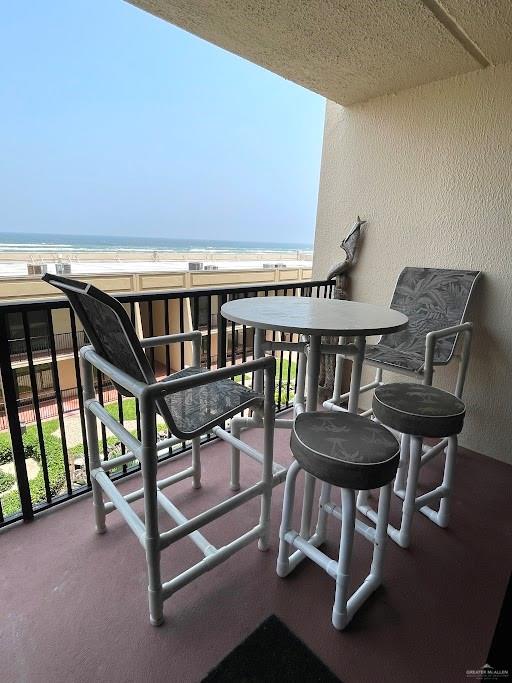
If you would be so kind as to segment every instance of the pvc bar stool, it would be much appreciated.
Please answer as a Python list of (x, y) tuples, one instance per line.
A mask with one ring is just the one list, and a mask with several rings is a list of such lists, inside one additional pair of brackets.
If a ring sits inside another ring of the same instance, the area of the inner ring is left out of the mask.
[[(465, 405), (460, 399), (450, 393), (431, 386), (415, 384), (394, 383), (381, 386), (376, 389), (373, 401), (373, 411), (376, 418), (383, 424), (402, 433), (400, 462), (395, 482), (394, 491), (403, 500), (401, 524), (399, 530), (388, 524), (388, 535), (401, 547), (406, 548), (410, 545), (412, 524), (415, 512), (418, 510), (439, 526), (444, 528), (449, 524), (451, 496), (453, 485), (457, 447), (457, 435), (462, 430), (465, 413)], [(423, 437), (447, 438), (446, 454), (442, 484), (429, 492), (417, 496), (418, 479), (421, 466), (430, 460), (422, 453)], [(357, 508), (373, 521), (376, 517), (376, 512), (365, 502)], [(428, 505), (435, 501), (440, 501), (438, 510), (433, 509)]]
[[(291, 437), (291, 449), (295, 459), (287, 472), (281, 525), (277, 574), (284, 578), (307, 556), (337, 581), (331, 621), (336, 629), (344, 629), (358, 609), (382, 582), (384, 554), (392, 483), (399, 461), (399, 445), (394, 436), (385, 428), (369, 420), (354, 414), (342, 413), (310, 412), (297, 415)], [(294, 503), (296, 478), (301, 468), (323, 482), (317, 531), (309, 540), (302, 537), (291, 526)], [(355, 529), (374, 545), (373, 556), (370, 573), (363, 583), (349, 599), (348, 590), (354, 534)], [(356, 519), (356, 489), (380, 488), (380, 492), (376, 528), (370, 527)], [(317, 548), (325, 539), (328, 515), (341, 521), (341, 534), (338, 560), (331, 559)], [(330, 501), (331, 486), (341, 487), (341, 507)]]

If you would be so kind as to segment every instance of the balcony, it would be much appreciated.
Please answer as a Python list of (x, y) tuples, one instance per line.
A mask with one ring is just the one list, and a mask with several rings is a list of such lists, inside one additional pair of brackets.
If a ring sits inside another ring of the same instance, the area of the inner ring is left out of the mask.
[[(14, 473), (18, 480), (0, 495), (0, 525), (13, 527), (2, 538), (4, 613), (16, 615), (16, 627), (4, 630), (3, 646), (9, 654), (1, 667), (5, 680), (36, 680), (42, 670), (47, 680), (102, 678), (115, 672), (114, 680), (168, 680), (185, 681), (198, 681), (268, 616), (276, 613), (342, 681), (412, 680), (456, 680), (485, 663), (503, 598), (511, 556), (504, 525), (495, 522), (506, 519), (509, 505), (508, 466), (460, 448), (455, 506), (451, 528), (441, 531), (425, 518), (416, 520), (417, 543), (407, 553), (390, 542), (386, 564), (386, 586), (360, 610), (348, 632), (340, 634), (330, 627), (333, 581), (309, 562), (284, 580), (275, 576), (276, 543), (284, 487), (275, 487), (272, 508), (272, 544), (268, 553), (260, 553), (251, 545), (218, 569), (178, 593), (166, 604), (167, 623), (156, 633), (147, 623), (144, 558), (117, 512), (108, 517), (109, 537), (95, 536), (85, 447), (82, 386), (78, 363), (79, 337), (74, 316), (64, 302), (54, 300), (17, 305), (26, 320), (34, 308), (44, 307), (52, 318), (66, 314), (71, 331), (49, 340), (52, 386), (50, 395), (40, 390), (36, 377), (37, 341), (23, 339), (30, 389), (30, 412), (26, 398), (17, 397), (11, 363), (19, 349), (3, 342), (0, 352), (5, 400), (4, 430), (1, 436), (2, 471)], [(278, 285), (181, 291), (120, 297), (144, 336), (190, 330), (200, 306), (208, 310), (240, 296), (301, 295), (331, 297), (333, 285), (319, 281)], [(175, 484), (174, 499), (191, 516), (227, 495), (229, 447), (209, 434), (202, 444), (204, 489), (195, 496), (188, 480)], [(252, 357), (251, 336), (243, 325), (237, 339), (231, 324), (210, 313), (204, 326), (204, 360), (209, 367), (236, 364)], [(138, 408), (135, 400), (121, 397), (99, 372), (95, 384), (100, 401), (135, 434), (141, 433)], [(295, 389), (296, 359), (291, 351), (277, 357), (276, 402), (280, 412), (288, 411)], [(156, 373), (162, 376), (189, 363), (185, 344), (172, 351), (151, 350), (148, 354)], [(221, 544), (244, 530), (244, 518), (233, 513), (211, 525), (210, 536)], [(196, 550), (184, 539), (177, 550), (166, 553), (163, 568), (175, 573), (195, 561)], [(112, 473), (124, 494), (140, 488), (140, 471), (130, 462)], [(183, 442), (164, 454), (163, 477), (182, 469), (190, 444)], [(63, 388), (57, 348), (66, 350), (72, 355), (75, 388)], [(369, 547), (356, 540), (353, 576), (354, 586), (366, 575)], [(276, 461), (287, 466), (291, 461), (287, 431), (276, 431)], [(124, 452), (124, 448), (103, 430), (100, 443), (104, 460)], [(432, 461), (424, 468), (422, 484), (427, 488), (440, 477), (440, 463)], [(250, 461), (242, 467), (242, 488), (252, 485), (259, 467)], [(331, 522), (326, 552), (335, 555), (339, 537), (339, 526)], [(243, 437), (252, 445), (261, 446), (261, 431), (252, 429)], [(480, 589), (469, 594), (461, 573)], [(13, 305), (0, 307), (3, 326)], [(394, 499), (391, 522), (397, 522), (400, 507)], [(247, 514), (254, 513), (258, 505), (255, 499), (248, 504)], [(144, 648), (127, 646), (138, 642), (144, 633)], [(239, 376), (236, 380), (250, 384), (251, 376)], [(35, 517), (36, 524), (14, 524)], [(5, 459), (10, 447), (14, 459)], [(476, 497), (474, 481), (480, 482)], [(55, 507), (53, 514), (40, 514)]]
[[(260, 554), (253, 545), (177, 593), (165, 604), (166, 622), (159, 630), (148, 626), (146, 565), (138, 545), (117, 512), (109, 515), (107, 537), (95, 535), (85, 439), (84, 401), (77, 351), (84, 340), (66, 303), (56, 299), (0, 305), (0, 524), (1, 540), (0, 681), (142, 681), (198, 683), (271, 613), (276, 615), (345, 683), (505, 680), (499, 671), (478, 672), (487, 661), (507, 585), (512, 559), (510, 516), (512, 418), (510, 392), (512, 324), (511, 241), (512, 20), (508, 1), (467, 3), (460, 0), (325, 3), (129, 0), (133, 5), (326, 97), (327, 101), (315, 244), (315, 272), (322, 278), (339, 255), (340, 227), (351, 223), (358, 211), (369, 221), (366, 245), (351, 279), (352, 299), (387, 305), (397, 275), (404, 266), (471, 268), (484, 272), (483, 285), (470, 315), (476, 326), (466, 393), (469, 414), (462, 437), (474, 450), (459, 447), (451, 524), (441, 530), (420, 514), (415, 520), (414, 543), (407, 551), (388, 542), (383, 586), (364, 604), (346, 631), (339, 633), (330, 626), (333, 581), (309, 561), (283, 580), (276, 576), (277, 537), (284, 487), (275, 486), (272, 504), (270, 550)], [(332, 286), (322, 281), (299, 282), (303, 269), (263, 286), (193, 289), (212, 282), (211, 272), (179, 273), (175, 291), (150, 293), (163, 285), (159, 273), (110, 278), (140, 337), (202, 329), (202, 363), (209, 368), (235, 365), (253, 356), (249, 329), (225, 323), (218, 313), (223, 302), (237, 297), (285, 295), (332, 296)], [(210, 434), (202, 442), (204, 489), (194, 493), (187, 479), (174, 484), (174, 499), (189, 517), (227, 496), (230, 449)], [(141, 434), (137, 401), (122, 397), (99, 372), (94, 379), (98, 400), (134, 434)], [(288, 411), (296, 386), (296, 356), (277, 352), (276, 405), (281, 413)], [(147, 355), (158, 378), (191, 364), (188, 347), (184, 343), (172, 349), (151, 349)], [(163, 570), (171, 576), (196, 561), (198, 554), (187, 539), (163, 557)], [(213, 542), (220, 545), (246, 529), (243, 515), (230, 514), (207, 529)], [(124, 494), (140, 489), (142, 476), (132, 461), (110, 472)], [(162, 455), (163, 477), (175, 473), (189, 456), (190, 444), (184, 441)], [(363, 539), (356, 538), (351, 577), (354, 588), (366, 574), (370, 552)], [(102, 428), (99, 447), (105, 461), (124, 452), (123, 446)], [(435, 459), (421, 468), (420, 491), (439, 481), (442, 463)], [(288, 432), (276, 432), (275, 460), (285, 466), (291, 462)], [(48, 334), (30, 339), (31, 315), (36, 311), (48, 317)], [(339, 543), (339, 524), (329, 523), (326, 551), (334, 557)], [(42, 282), (19, 278), (17, 296), (32, 297)], [(255, 463), (243, 462), (241, 484), (244, 491), (258, 475)], [(11, 316), (21, 315), (25, 333), (10, 342)], [(261, 660), (279, 660), (280, 642), (257, 653)], [(261, 445), (261, 430), (248, 430), (243, 437), (254, 447)], [(435, 375), (441, 387), (454, 386), (447, 367)], [(400, 500), (393, 496), (390, 522), (397, 525)], [(239, 375), (236, 381), (252, 384), (252, 376)], [(256, 499), (243, 508), (255, 515)], [(309, 682), (303, 671), (292, 682)], [(161, 424), (159, 437), (169, 436)], [(140, 499), (133, 506), (141, 514)]]

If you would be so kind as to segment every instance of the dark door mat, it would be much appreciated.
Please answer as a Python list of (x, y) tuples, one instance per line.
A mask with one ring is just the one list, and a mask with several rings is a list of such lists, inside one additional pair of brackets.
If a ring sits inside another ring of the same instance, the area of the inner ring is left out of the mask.
[(287, 626), (275, 615), (271, 615), (251, 634), (228, 655), (203, 679), (203, 683), (314, 683), (342, 683), (303, 642), (289, 630)]

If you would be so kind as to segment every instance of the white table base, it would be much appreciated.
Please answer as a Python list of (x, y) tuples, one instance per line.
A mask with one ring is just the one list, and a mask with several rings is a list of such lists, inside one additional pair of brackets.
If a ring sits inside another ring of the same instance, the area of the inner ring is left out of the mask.
[[(321, 335), (310, 335), (308, 344), (301, 342), (282, 343), (265, 340), (265, 330), (256, 327), (254, 338), (254, 358), (262, 357), (266, 351), (286, 349), (298, 352), (297, 381), (297, 392), (294, 399), (294, 417), (290, 419), (276, 419), (275, 428), (292, 429), (295, 416), (305, 411), (312, 412), (318, 409), (318, 394), (321, 354), (332, 348), (321, 344)], [(352, 367), (348, 406), (348, 412), (357, 412), (362, 370), (364, 359), (366, 340), (365, 336), (359, 336), (354, 338), (354, 343), (335, 347), (338, 350), (343, 350), (344, 357), (352, 360)], [(312, 475), (305, 473), (304, 496), (302, 511), (300, 535), (310, 540), (312, 515), (316, 480)], [(239, 438), (241, 429), (263, 426), (261, 411), (255, 409), (252, 417), (234, 417), (231, 422), (231, 432), (235, 440)], [(240, 454), (235, 441), (232, 445), (231, 470), (231, 488), (236, 491), (240, 488), (239, 477)], [(319, 544), (325, 540), (327, 516), (320, 505), (315, 535)], [(274, 465), (274, 485), (282, 483), (286, 476), (287, 469), (278, 465)], [(254, 376), (254, 390), (263, 393), (263, 374), (257, 371)], [(331, 486), (323, 482), (321, 496), (323, 502), (329, 501), (331, 493)], [(307, 386), (305, 398), (303, 387)]]

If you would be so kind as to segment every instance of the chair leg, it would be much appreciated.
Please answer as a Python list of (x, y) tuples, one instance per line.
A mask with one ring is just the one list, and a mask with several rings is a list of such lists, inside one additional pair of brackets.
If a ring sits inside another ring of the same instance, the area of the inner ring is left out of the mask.
[(451, 503), (451, 495), (453, 484), (457, 451), (457, 436), (451, 436), (448, 440), (448, 446), (446, 450), (446, 458), (442, 486), (446, 493), (441, 500), (439, 510), (437, 517), (437, 522), (440, 527), (447, 527), (449, 522)]
[(384, 552), (387, 539), (387, 532), (391, 495), (391, 484), (381, 487), (379, 494), (378, 512), (375, 535), (374, 549), (370, 574), (378, 587), (382, 582), (384, 557)]
[(305, 405), (305, 393), (306, 371), (306, 357), (303, 352), (299, 352), (297, 359), (297, 378), (295, 395), (294, 400), (294, 413), (297, 414), (297, 411), (303, 410)]
[(401, 547), (405, 548), (409, 547), (410, 543), (411, 530), (414, 514), (416, 510), (416, 493), (422, 454), (422, 438), (418, 436), (411, 436), (409, 463), (405, 496), (402, 511), (402, 518), (399, 534), (394, 538)]
[[(232, 491), (240, 491), (240, 450), (232, 445), (231, 448), (231, 464), (230, 487)], [(236, 417), (231, 419), (231, 434), (236, 438), (240, 439), (241, 428)]]
[(307, 472), (305, 472), (303, 503), (301, 517), (300, 535), (304, 538), (308, 539), (311, 534), (311, 524), (315, 492), (316, 482), (316, 478)]
[(342, 488), (341, 490), (342, 508), (342, 522), (338, 565), (336, 577), (336, 587), (334, 604), (332, 614), (332, 622), (334, 627), (339, 630), (343, 629), (348, 622), (347, 604), (349, 581), (349, 573), (352, 554), (355, 523), (355, 490)]
[(333, 391), (333, 395), (332, 400), (335, 405), (340, 405), (340, 398), (342, 391), (342, 385), (343, 365), (344, 357), (337, 353), (335, 360), (335, 371)]
[[(375, 532), (372, 539), (373, 547), (372, 561), (370, 572), (364, 581), (347, 601), (347, 589), (350, 560), (348, 547), (350, 539), (340, 544), (340, 559), (338, 565), (338, 573), (341, 574), (340, 605), (337, 612), (333, 611), (333, 623), (336, 628), (342, 629), (346, 627), (361, 606), (377, 589), (382, 583), (385, 545), (387, 538), (387, 532), (391, 494), (391, 483), (380, 488)], [(347, 533), (350, 537), (350, 524), (357, 530), (355, 518), (350, 512), (354, 496), (343, 499), (343, 507), (348, 508), (347, 519), (343, 516), (342, 508), (342, 523), (347, 528)], [(345, 548), (346, 556), (342, 556), (341, 547)]]
[(326, 482), (322, 482), (319, 504), (319, 508), (318, 519), (315, 534), (320, 540), (319, 545), (325, 542), (327, 534), (328, 514), (323, 506), (330, 501), (332, 486)]
[(164, 622), (162, 588), (160, 565), (160, 540), (158, 520), (157, 487), (157, 470), (158, 454), (156, 446), (157, 435), (156, 430), (156, 415), (154, 405), (151, 399), (143, 396), (140, 402), (142, 471), (144, 492), (144, 511), (145, 533), (144, 542), (146, 553), (148, 580), (148, 594), (150, 622), (153, 626), (159, 626)]
[(296, 460), (289, 467), (286, 478), (283, 505), (282, 517), (279, 534), (280, 540), (278, 557), (276, 571), (279, 577), (286, 577), (290, 571), (290, 565), (289, 561), (290, 551), (290, 545), (285, 539), (285, 534), (291, 530), (291, 522), (294, 506), (296, 480), (300, 467)]
[(259, 522), (261, 530), (258, 546), (259, 550), (266, 551), (269, 546), (271, 504), (273, 485), (273, 454), (275, 419), (274, 388), (275, 384), (275, 372), (273, 368), (271, 371), (266, 370), (265, 375), (264, 390), (265, 394), (263, 424), (263, 437), (264, 441), (263, 448), (263, 459), (262, 480), (264, 485), (264, 489), (261, 496), (261, 509)]
[(150, 620), (151, 626), (159, 626), (164, 623), (162, 594), (160, 572), (160, 553), (157, 539), (146, 539), (145, 544), (148, 575), (148, 597)]
[(195, 437), (197, 438), (192, 439), (192, 457), (193, 479), (193, 489), (201, 489), (201, 459), (200, 452), (201, 446), (200, 441), (200, 437)]
[(370, 495), (370, 491), (364, 490), (360, 490), (357, 495), (357, 507), (358, 509), (362, 508), (362, 509), (366, 508), (370, 505), (369, 501)]
[(104, 534), (106, 531), (106, 515), (103, 497), (103, 493), (101, 487), (93, 477), (91, 482), (95, 521), (95, 529), (98, 534)]
[(404, 490), (406, 481), (406, 473), (410, 450), (410, 435), (402, 433), (400, 449), (400, 459), (394, 484), (394, 493)]
[[(90, 470), (91, 471), (101, 467), (96, 417), (86, 407), (85, 412), (86, 432)], [(106, 530), (106, 516), (102, 488), (93, 476), (91, 483), (92, 490), (96, 532), (102, 535)], [(80, 359), (84, 401), (95, 398), (95, 394), (93, 380), (93, 370), (91, 364), (83, 358)]]

